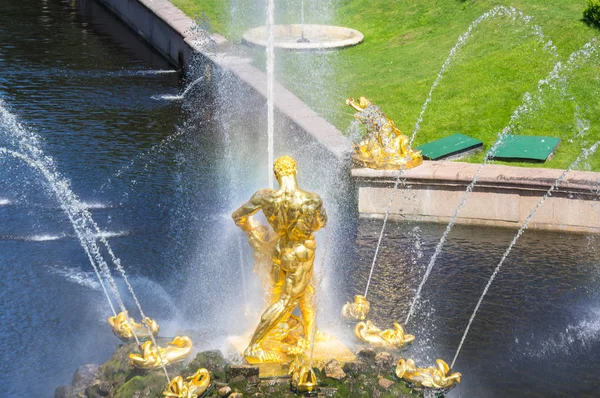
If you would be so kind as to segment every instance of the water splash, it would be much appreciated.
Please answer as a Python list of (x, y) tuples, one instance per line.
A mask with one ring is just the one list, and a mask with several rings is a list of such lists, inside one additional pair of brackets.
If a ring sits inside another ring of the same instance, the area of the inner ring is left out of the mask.
[(453, 368), (474, 319), (480, 306), (492, 283), (512, 249), (526, 229), (538, 210), (551, 195), (554, 190), (556, 190), (567, 175), (572, 169), (577, 167), (580, 163), (594, 153), (600, 143), (600, 141), (598, 141), (588, 149), (584, 149), (582, 153), (561, 175), (554, 183), (547, 192), (541, 199), (530, 213), (504, 253), (499, 263), (496, 267), (487, 284), (484, 289), (482, 294), (469, 320), (468, 324), (462, 337), (451, 365), (450, 367)]
[(242, 278), (243, 296), (245, 304), (247, 305), (249, 301), (248, 298), (247, 286), (245, 270), (245, 263), (244, 259), (243, 250), (242, 238), (240, 234), (238, 234), (238, 246), (239, 256), (240, 274)]
[(42, 234), (40, 235), (35, 235), (22, 238), (22, 239), (26, 241), (39, 242), (54, 241), (62, 239), (66, 237), (68, 235), (64, 234), (53, 235), (51, 234)]
[(0, 198), (0, 206), (6, 206), (11, 204), (12, 202), (10, 200), (6, 199)]
[(595, 40), (585, 44), (580, 50), (571, 54), (566, 63), (557, 62), (552, 70), (546, 78), (542, 79), (538, 82), (536, 95), (534, 96), (527, 92), (524, 94), (522, 104), (517, 107), (511, 116), (509, 124), (498, 134), (498, 139), (486, 154), (482, 163), (476, 171), (472, 181), (467, 187), (452, 218), (451, 219), (437, 245), (434, 253), (431, 258), (423, 278), (417, 290), (405, 322), (407, 324), (415, 310), (417, 302), (419, 301), (422, 289), (426, 282), (446, 241), (449, 234), (455, 224), (460, 212), (465, 204), (469, 194), (477, 183), (480, 172), (494, 155), (506, 136), (514, 132), (518, 125), (520, 118), (537, 110), (542, 103), (546, 90), (559, 91), (565, 96), (567, 92), (567, 85), (569, 76), (582, 62), (587, 61), (594, 55), (598, 54), (598, 49)]
[(145, 76), (158, 75), (178, 73), (178, 70), (124, 70), (118, 71), (109, 72), (105, 75), (118, 77), (141, 76)]
[(543, 44), (543, 49), (555, 58), (558, 58), (557, 50), (552, 41), (545, 36), (539, 26), (535, 25), (531, 26), (530, 23), (533, 18), (512, 7), (501, 6), (497, 6), (485, 13), (471, 23), (466, 32), (459, 36), (457, 42), (450, 52), (431, 87), (427, 97), (423, 105), (409, 141), (409, 146), (411, 146), (420, 128), (425, 113), (431, 100), (434, 91), (442, 79), (444, 74), (462, 48), (463, 48), (474, 31), (482, 22), (500, 17), (507, 18), (512, 22), (520, 22), (531, 28), (538, 41)]
[(49, 272), (63, 277), (66, 280), (85, 287), (95, 290), (100, 290), (101, 286), (100, 283), (95, 280), (94, 279), (91, 273), (85, 272), (78, 269), (71, 268), (67, 267), (51, 266), (46, 266)]
[(204, 79), (203, 75), (202, 77), (198, 78), (188, 85), (180, 95), (171, 95), (167, 94), (161, 95), (153, 95), (151, 98), (155, 100), (179, 101), (183, 101), (186, 96), (194, 86), (195, 86), (199, 83), (204, 80)]
[(109, 209), (115, 207), (111, 204), (104, 203), (98, 202), (85, 202), (84, 200), (83, 204), (85, 207), (91, 210)]
[(514, 342), (519, 345), (519, 352), (524, 353), (531, 357), (546, 358), (550, 356), (559, 356), (563, 357), (566, 354), (572, 353), (579, 348), (587, 348), (598, 343), (600, 336), (600, 310), (594, 309), (586, 318), (574, 324), (568, 325), (563, 332), (549, 336), (539, 336), (529, 341), (520, 342), (518, 338)]

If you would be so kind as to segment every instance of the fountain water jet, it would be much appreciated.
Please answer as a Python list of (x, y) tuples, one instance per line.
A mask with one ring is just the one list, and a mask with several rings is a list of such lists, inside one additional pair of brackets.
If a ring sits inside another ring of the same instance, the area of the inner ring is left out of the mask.
[[(528, 25), (532, 18), (515, 9), (514, 7), (497, 6), (475, 20), (469, 27), (466, 32), (459, 36), (457, 42), (450, 52), (448, 56), (430, 89), (429, 93), (423, 105), (409, 141), (410, 148), (419, 130), (425, 112), (432, 97), (433, 92), (443, 78), (444, 72), (448, 69), (452, 62), (463, 47), (476, 28), (484, 21), (499, 17), (506, 17), (510, 18), (514, 21), (519, 20)], [(400, 182), (403, 171), (401, 167), (398, 172), (384, 217), (381, 231), (378, 240), (365, 292), (365, 298), (368, 291), (369, 285), (377, 259), (381, 243), (387, 224), (392, 205), (394, 201), (396, 191), (401, 183)], [(550, 40), (545, 42), (544, 49), (550, 53), (553, 57), (557, 57), (556, 49)], [(538, 25), (531, 27), (540, 41), (546, 40), (546, 36), (542, 32)], [(413, 304), (406, 321), (407, 323), (412, 313)], [(426, 272), (426, 277), (430, 274)], [(459, 205), (459, 208), (463, 206)]]
[[(37, 135), (21, 126), (16, 117), (6, 110), (0, 99), (0, 126), (7, 133), (7, 137), (26, 154), (21, 153), (4, 148), (0, 148), (0, 153), (8, 155), (21, 160), (33, 168), (38, 169), (49, 183), (63, 210), (67, 215), (83, 248), (91, 261), (93, 256), (105, 277), (109, 281), (122, 312), (126, 312), (115, 282), (96, 242), (97, 235), (108, 252), (116, 268), (121, 274), (126, 285), (134, 300), (142, 318), (146, 318), (140, 304), (121, 264), (104, 236), (100, 234), (101, 230), (95, 222), (87, 208), (70, 188), (69, 181), (62, 177), (57, 171), (52, 158), (44, 154), (40, 147)], [(140, 342), (132, 327), (129, 317), (125, 317), (139, 348)], [(145, 325), (149, 331), (150, 337), (155, 346), (158, 346), (149, 327)], [(163, 370), (167, 379), (170, 380), (166, 369), (163, 365)]]
[(553, 191), (556, 190), (567, 175), (572, 169), (577, 167), (580, 163), (594, 153), (600, 144), (600, 141), (598, 141), (588, 149), (584, 149), (582, 153), (561, 175), (554, 183), (540, 200), (535, 207), (530, 213), (504, 253), (499, 263), (496, 267), (484, 289), (469, 320), (468, 324), (464, 332), (450, 367), (454, 367), (454, 366), (472, 323), (483, 300), (493, 281), (514, 246), (520, 237), (526, 230), (530, 221), (535, 215), (538, 209), (543, 205), (547, 198), (551, 196)]
[(162, 95), (158, 95), (152, 96), (152, 99), (159, 100), (178, 101), (182, 101), (190, 90), (199, 83), (204, 80), (204, 76), (201, 76), (188, 85), (180, 95), (167, 95), (169, 94)]
[(268, 164), (267, 168), (268, 176), (268, 187), (273, 190), (274, 184), (274, 180), (273, 175), (270, 170), (274, 160), (274, 88), (275, 59), (274, 48), (274, 19), (275, 9), (274, 0), (268, 0), (267, 8), (266, 41), (266, 59), (267, 81), (267, 121), (268, 153)]
[[(474, 21), (469, 27), (466, 32), (459, 36), (456, 44), (451, 50), (446, 60), (442, 66), (434, 82), (431, 87), (427, 97), (423, 105), (409, 142), (409, 146), (411, 146), (419, 130), (424, 114), (428, 107), (435, 89), (439, 84), (443, 77), (443, 75), (457, 55), (467, 42), (475, 29), (479, 26), (481, 22), (493, 19), (499, 17), (507, 17), (514, 21), (518, 20), (528, 26), (533, 17), (527, 16), (513, 7), (497, 6), (485, 13)], [(547, 40), (544, 44), (544, 50), (550, 53), (554, 58), (558, 58), (557, 50), (551, 40), (547, 39), (539, 26), (535, 25), (531, 27), (540, 42)]]
[(468, 194), (472, 191), (477, 182), (479, 174), (483, 168), (494, 155), (499, 146), (501, 145), (503, 138), (514, 130), (517, 122), (524, 114), (531, 113), (537, 109), (536, 103), (541, 103), (543, 96), (545, 86), (553, 90), (558, 89), (553, 82), (558, 82), (561, 93), (565, 93), (569, 74), (578, 66), (580, 62), (589, 60), (591, 56), (597, 54), (597, 48), (594, 41), (585, 44), (580, 50), (571, 54), (565, 65), (560, 62), (556, 63), (553, 69), (547, 77), (539, 81), (537, 86), (538, 92), (534, 99), (529, 93), (525, 93), (522, 104), (516, 108), (511, 116), (509, 124), (498, 134), (498, 139), (486, 154), (482, 163), (476, 171), (472, 181), (467, 188), (461, 199), (455, 213), (446, 228), (431, 258), (424, 275), (411, 304), (405, 323), (408, 323), (413, 313), (420, 298), (422, 289), (428, 278), (449, 234), (453, 227), (459, 215), (462, 208), (466, 202)]

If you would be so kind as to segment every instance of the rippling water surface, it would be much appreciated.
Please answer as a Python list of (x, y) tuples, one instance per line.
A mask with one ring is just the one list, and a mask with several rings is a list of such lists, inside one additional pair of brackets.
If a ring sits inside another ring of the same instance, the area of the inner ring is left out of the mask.
[[(463, 375), (463, 382), (450, 393), (449, 397), (595, 397), (600, 395), (600, 383), (596, 376), (600, 369), (600, 239), (593, 236), (527, 231), (514, 248), (483, 302), (455, 366)], [(450, 364), (472, 311), (488, 280), (514, 235), (515, 230), (456, 226), (423, 291), (423, 301), (405, 329), (416, 336), (416, 342), (405, 354), (416, 359), (419, 364), (434, 364), (435, 358), (443, 358)], [(432, 224), (392, 223), (388, 228), (369, 292), (373, 319), (382, 325), (390, 325), (395, 320), (403, 323), (416, 288), (445, 226)], [(349, 274), (348, 285), (364, 288), (382, 221), (360, 220), (357, 239), (359, 248), (354, 270)]]
[[(167, 153), (157, 161), (142, 156), (120, 179), (112, 175), (174, 131), (180, 117), (180, 105), (152, 100), (151, 95), (178, 92), (178, 73), (92, 1), (4, 0), (0, 8), (0, 105), (20, 119), (27, 129), (41, 135), (44, 154), (53, 157), (63, 175), (71, 180), (72, 188), (89, 206), (106, 237), (132, 274), (133, 284), (145, 286), (149, 296), (160, 296), (161, 289), (148, 283), (161, 278), (169, 241), (163, 237), (169, 229), (168, 204), (172, 196), (173, 158)], [(0, 381), (3, 397), (51, 397), (56, 386), (70, 381), (72, 374), (81, 364), (105, 360), (115, 346), (116, 340), (105, 326), (106, 317), (111, 315), (96, 278), (67, 218), (39, 175), (14, 159), (0, 158), (0, 336), (3, 348), (0, 352)], [(0, 147), (9, 146), (7, 125), (0, 126)]]
[[(259, 282), (251, 274), (251, 255), (229, 217), (231, 210), (258, 187), (265, 186), (266, 139), (257, 139), (247, 131), (265, 131), (245, 95), (234, 95), (225, 112), (213, 111), (211, 95), (199, 84), (182, 103), (163, 100), (168, 96), (177, 97), (183, 92), (176, 71), (92, 1), (3, 0), (0, 15), (0, 106), (17, 116), (26, 129), (40, 135), (44, 154), (52, 157), (76, 194), (87, 204), (100, 229), (124, 264), (145, 311), (160, 322), (163, 336), (194, 327), (221, 336), (256, 320), (241, 320), (245, 297), (260, 294)], [(451, 397), (496, 397), (599, 396), (600, 320), (600, 238), (528, 231), (516, 246), (483, 303), (455, 367), (464, 374), (463, 383), (451, 393)], [(105, 322), (110, 312), (97, 280), (71, 226), (43, 179), (14, 158), (0, 158), (0, 377), (3, 397), (51, 397), (56, 386), (70, 382), (73, 372), (82, 364), (104, 362), (118, 343)], [(408, 353), (421, 363), (432, 363), (436, 356), (451, 360), (477, 299), (515, 231), (456, 226), (424, 290), (423, 301), (406, 329), (418, 338)], [(323, 294), (346, 296), (321, 301), (329, 303), (363, 292), (381, 222), (361, 220), (355, 229), (351, 204), (337, 213), (335, 207), (347, 199), (332, 189), (327, 159), (309, 142), (275, 140), (305, 160), (299, 162), (301, 184), (322, 194), (333, 222), (347, 226), (332, 239), (320, 232), (320, 253), (337, 250), (352, 255), (347, 246), (357, 245), (354, 261), (337, 258), (325, 264), (335, 270), (322, 285)], [(444, 226), (390, 223), (369, 292), (373, 319), (383, 326), (405, 318), (414, 291)], [(8, 126), (0, 126), (0, 147), (10, 146)], [(116, 278), (128, 308), (133, 307), (120, 279)], [(223, 92), (236, 90), (223, 83)]]

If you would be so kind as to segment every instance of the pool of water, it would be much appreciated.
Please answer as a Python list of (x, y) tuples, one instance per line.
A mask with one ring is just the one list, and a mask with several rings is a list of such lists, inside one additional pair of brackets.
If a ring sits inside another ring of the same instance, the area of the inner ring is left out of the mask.
[[(448, 395), (454, 397), (538, 397), (561, 396), (594, 397), (600, 395), (600, 384), (596, 376), (600, 368), (597, 359), (600, 355), (600, 238), (592, 236), (526, 231), (512, 251), (483, 301), (455, 365), (455, 370), (463, 373), (463, 382)], [(449, 236), (448, 241), (423, 291), (423, 300), (406, 327), (408, 333), (416, 334), (416, 341), (405, 354), (416, 359), (418, 364), (432, 365), (437, 357), (451, 362), (475, 305), (492, 273), (512, 239), (516, 230), (456, 226)], [(391, 223), (387, 230), (369, 291), (372, 319), (382, 326), (391, 327), (392, 320), (404, 322), (412, 298), (445, 226), (431, 224)], [(355, 288), (353, 295), (364, 290), (373, 254), (381, 226), (381, 221), (361, 220), (358, 228), (356, 261), (346, 283)]]
[[(177, 95), (185, 89), (177, 72), (94, 1), (4, 0), (0, 19), (0, 109), (18, 117), (26, 130), (41, 137), (40, 149), (53, 160), (76, 194), (85, 202), (125, 268), (147, 314), (159, 321), (163, 337), (188, 329), (203, 330), (206, 338), (198, 341), (199, 350), (219, 345), (215, 341), (250, 327), (258, 315), (243, 318), (246, 303), (261, 295), (259, 281), (252, 274), (252, 256), (228, 214), (255, 190), (266, 185), (266, 140), (262, 108), (250, 106), (253, 95), (225, 78), (212, 93), (199, 84), (182, 103), (159, 99)], [(5, 397), (53, 396), (54, 387), (68, 382), (79, 365), (105, 362), (118, 343), (105, 321), (112, 314), (88, 260), (48, 184), (35, 170), (12, 158), (0, 157), (0, 342), (0, 382)], [(455, 368), (464, 374), (463, 382), (450, 397), (598, 396), (600, 313), (598, 237), (527, 231), (511, 254), (481, 307)], [(407, 354), (428, 365), (438, 356), (450, 362), (475, 303), (515, 232), (502, 229), (455, 227), (423, 293), (423, 301), (406, 329), (418, 338)], [(318, 235), (320, 256), (328, 252), (327, 261), (317, 260), (318, 275), (324, 275), (321, 303), (328, 305), (321, 317), (342, 325), (337, 316), (341, 302), (364, 290), (381, 222), (356, 219), (352, 193), (346, 190), (344, 180), (331, 171), (332, 161), (315, 145), (299, 136), (276, 138), (276, 154), (289, 153), (298, 158), (300, 185), (323, 195), (332, 225)], [(369, 292), (373, 320), (382, 326), (404, 320), (410, 301), (444, 226), (408, 223), (390, 223)], [(0, 123), (0, 147), (10, 147), (11, 126)], [(120, 277), (116, 279), (127, 308), (138, 316)]]
[[(170, 200), (176, 194), (172, 184), (176, 172), (171, 147), (157, 155), (151, 148), (173, 133), (181, 119), (181, 104), (152, 100), (151, 95), (179, 92), (179, 74), (95, 3), (84, 1), (7, 0), (2, 2), (0, 24), (0, 106), (20, 119), (26, 129), (40, 135), (45, 154), (54, 158), (59, 170), (71, 181), (72, 188), (89, 207), (106, 237), (131, 272), (133, 284), (150, 292), (144, 296), (159, 297), (165, 288), (156, 281), (171, 270), (158, 264), (168, 264)], [(106, 317), (111, 315), (98, 283), (68, 220), (40, 175), (14, 159), (0, 157), (0, 339), (4, 348), (0, 351), (0, 383), (5, 397), (52, 396), (56, 385), (69, 382), (74, 372), (81, 364), (105, 360), (114, 348), (116, 340), (105, 327)], [(6, 124), (0, 127), (0, 147), (10, 148)]]

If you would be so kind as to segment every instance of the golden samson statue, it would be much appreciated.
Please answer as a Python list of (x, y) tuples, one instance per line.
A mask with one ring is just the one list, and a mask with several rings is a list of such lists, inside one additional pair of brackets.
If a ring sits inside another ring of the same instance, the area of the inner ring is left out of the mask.
[(372, 104), (366, 97), (360, 97), (357, 102), (352, 98), (346, 99), (346, 104), (356, 110), (354, 117), (365, 126), (366, 132), (359, 141), (354, 143), (354, 159), (359, 163), (367, 167), (375, 169), (409, 169), (420, 165), (423, 161), (420, 151), (415, 151), (409, 147), (409, 138), (401, 133), (392, 120), (386, 117), (382, 110), (377, 106)]
[[(236, 347), (242, 350), (247, 361), (253, 364), (261, 364), (261, 375), (280, 376), (288, 372), (279, 365), (288, 364), (306, 354), (314, 342), (313, 362), (317, 367), (333, 357), (342, 363), (356, 359), (354, 354), (338, 340), (319, 331), (316, 326), (315, 287), (313, 276), (313, 267), (317, 245), (314, 232), (327, 225), (327, 217), (322, 200), (318, 194), (300, 189), (296, 177), (297, 172), (295, 160), (288, 156), (282, 156), (274, 162), (273, 170), (279, 185), (278, 189), (264, 189), (257, 192), (244, 204), (232, 214), (233, 221), (248, 235), (248, 241), (254, 252), (255, 270), (260, 276), (265, 290), (266, 306), (259, 323), (249, 340), (242, 338), (235, 338), (231, 340)], [(260, 225), (255, 216), (261, 209), (269, 225)], [(305, 387), (310, 384), (307, 378), (301, 384)], [(296, 365), (295, 374), (301, 374)], [(308, 377), (306, 372), (299, 380)]]
[[(250, 242), (253, 247), (258, 266), (264, 266), (264, 261), (269, 261), (271, 265), (265, 284), (271, 288), (270, 303), (264, 312), (244, 354), (249, 363), (283, 362), (282, 354), (295, 355), (303, 353), (309, 346), (315, 332), (314, 286), (312, 280), (316, 243), (313, 233), (326, 225), (327, 217), (321, 198), (317, 194), (299, 189), (296, 177), (296, 161), (287, 155), (277, 159), (274, 164), (274, 173), (279, 185), (279, 189), (263, 189), (255, 193), (252, 198), (233, 213), (232, 217), (236, 224), (248, 234)], [(250, 218), (261, 209), (274, 233), (275, 239), (271, 240), (268, 233)], [(302, 317), (293, 316), (292, 313), (298, 306)]]

